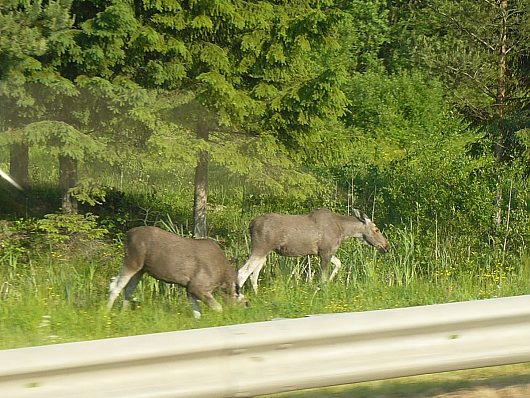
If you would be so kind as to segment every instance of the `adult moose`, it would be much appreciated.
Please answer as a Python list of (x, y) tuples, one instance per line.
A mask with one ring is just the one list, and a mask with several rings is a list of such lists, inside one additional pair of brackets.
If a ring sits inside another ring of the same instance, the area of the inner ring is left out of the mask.
[(354, 216), (348, 216), (336, 214), (327, 209), (318, 209), (306, 215), (288, 215), (273, 213), (265, 214), (254, 219), (250, 225), (250, 230), (252, 250), (249, 259), (238, 271), (238, 284), (241, 288), (250, 275), (253, 290), (257, 293), (259, 273), (266, 261), (267, 255), (273, 251), (283, 256), (291, 256), (317, 255), (320, 257), (322, 272), (322, 280), (326, 281), (329, 262), (333, 263), (334, 267), (329, 280), (333, 279), (341, 265), (340, 260), (334, 256), (344, 238), (354, 237), (376, 248), (381, 252), (386, 253), (389, 249), (389, 243), (376, 226), (366, 215), (355, 209)]
[(124, 308), (126, 307), (133, 294), (134, 290), (145, 272), (159, 280), (180, 285), (186, 288), (188, 297), (192, 303), (194, 317), (198, 319), (201, 315), (198, 300), (203, 301), (216, 311), (221, 311), (222, 307), (212, 295), (215, 290), (219, 288), (226, 298), (234, 298), (241, 302), (243, 297), (239, 292), (237, 285), (235, 268), (230, 264), (217, 242), (211, 239), (198, 239), (184, 238), (156, 227), (143, 226), (130, 229), (127, 233), (126, 254), (120, 275), (112, 281), (109, 287), (108, 309), (112, 308), (114, 302), (121, 290), (125, 288)]

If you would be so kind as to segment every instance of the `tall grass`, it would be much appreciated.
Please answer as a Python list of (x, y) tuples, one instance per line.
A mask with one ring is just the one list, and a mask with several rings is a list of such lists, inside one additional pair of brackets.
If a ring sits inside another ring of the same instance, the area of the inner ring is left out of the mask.
[(2, 300), (0, 311), (0, 348), (5, 348), (164, 331), (301, 316), (314, 313), (358, 311), (523, 294), (530, 291), (530, 265), (527, 257), (515, 270), (501, 270), (493, 265), (486, 267), (478, 274), (479, 267), (458, 271), (447, 254), (445, 268), (434, 269), (435, 274), (418, 272), (419, 262), (402, 248), (394, 248), (395, 254), (383, 257), (352, 243), (341, 250), (340, 255), (344, 266), (333, 283), (323, 284), (319, 281), (317, 259), (287, 259), (272, 255), (264, 270), (260, 283), (260, 293), (255, 297), (246, 286), (250, 307), (227, 306), (221, 315), (206, 309), (202, 320), (194, 321), (183, 289), (166, 285), (147, 277), (139, 284), (136, 295), (140, 302), (135, 310), (122, 312), (117, 308), (108, 313), (105, 309), (108, 280), (119, 270), (121, 257), (118, 250), (110, 256), (100, 255), (90, 258), (74, 255), (66, 259), (53, 253), (39, 256), (29, 261), (14, 257), (3, 258), (0, 264), (0, 281)]
[[(41, 247), (40, 251), (11, 251), (0, 256), (0, 348), (6, 348), (174, 330), (302, 316), (313, 313), (322, 313), (369, 310), (523, 294), (530, 292), (530, 260), (528, 255), (514, 256), (503, 264), (498, 252), (474, 254), (471, 249), (457, 251), (450, 240), (442, 237), (438, 239), (438, 246), (426, 247), (417, 243), (422, 239), (410, 228), (388, 230), (393, 249), (386, 255), (381, 255), (355, 241), (346, 241), (337, 254), (343, 265), (334, 282), (326, 283), (320, 282), (320, 267), (316, 258), (286, 258), (271, 254), (262, 273), (260, 281), (260, 293), (256, 296), (245, 286), (250, 302), (250, 307), (227, 306), (221, 315), (206, 308), (202, 320), (194, 320), (184, 291), (181, 287), (167, 285), (146, 276), (135, 291), (139, 302), (135, 310), (122, 312), (117, 307), (108, 313), (105, 309), (109, 277), (116, 275), (121, 265), (123, 248), (120, 242), (94, 242), (97, 249), (55, 244)], [(240, 266), (249, 253), (248, 240), (242, 239), (229, 240), (224, 248), (236, 266)]]
[[(125, 192), (125, 198), (118, 195), (116, 206), (110, 213), (100, 212), (99, 225), (109, 231), (104, 238), (90, 237), (80, 244), (75, 238), (76, 234), (64, 233), (66, 240), (60, 239), (63, 228), (51, 235), (53, 219), (38, 230), (38, 220), (27, 219), (0, 229), (0, 348), (7, 348), (175, 330), (303, 316), (307, 314), (369, 310), (523, 294), (530, 294), (530, 259), (527, 246), (520, 245), (516, 251), (503, 250), (448, 231), (439, 226), (428, 236), (420, 220), (383, 228), (393, 248), (387, 255), (381, 255), (354, 240), (343, 243), (337, 255), (341, 259), (342, 267), (332, 283), (320, 282), (320, 265), (318, 259), (312, 257), (286, 258), (271, 254), (260, 276), (260, 294), (254, 295), (248, 285), (244, 289), (250, 302), (249, 307), (227, 306), (222, 313), (215, 313), (204, 307), (204, 316), (199, 321), (193, 318), (184, 290), (179, 287), (169, 286), (146, 276), (136, 289), (138, 304), (135, 310), (121, 312), (119, 299), (110, 313), (105, 309), (109, 280), (119, 272), (123, 255), (123, 232), (134, 225), (155, 224), (180, 235), (189, 236), (191, 221), (192, 186), (186, 177), (186, 172), (159, 170), (157, 174), (138, 170), (119, 176), (101, 172), (101, 182)], [(208, 213), (209, 235), (218, 239), (235, 268), (244, 264), (250, 251), (248, 224), (255, 215), (272, 211), (289, 211), (275, 204), (264, 202), (243, 205), (234, 195), (240, 195), (241, 187), (231, 187), (231, 193), (220, 183), (210, 185), (211, 206)], [(50, 178), (43, 168), (36, 168), (34, 179), (47, 182)], [(77, 220), (66, 226), (74, 229), (81, 221)]]

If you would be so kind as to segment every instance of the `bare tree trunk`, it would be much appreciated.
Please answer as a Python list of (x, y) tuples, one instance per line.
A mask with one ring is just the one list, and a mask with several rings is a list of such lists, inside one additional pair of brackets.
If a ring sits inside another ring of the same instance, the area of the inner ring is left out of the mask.
[(78, 176), (77, 171), (78, 161), (66, 155), (59, 155), (59, 183), (61, 191), (61, 208), (64, 213), (78, 213), (78, 204), (76, 199), (71, 195), (70, 190), (72, 188), (77, 184)]
[[(207, 225), (206, 221), (207, 209), (207, 194), (208, 174), (209, 156), (208, 151), (204, 150), (199, 152), (198, 157), (198, 162), (195, 171), (195, 179), (194, 183), (195, 188), (194, 197), (194, 230), (193, 234), (195, 238), (203, 238), (207, 237)], [(197, 138), (208, 140), (209, 134), (209, 130), (206, 123), (199, 122), (197, 128)]]
[(496, 214), (495, 217), (495, 224), (498, 229), (502, 225), (502, 165), (505, 159), (505, 149), (507, 134), (503, 121), (505, 117), (505, 110), (507, 93), (506, 90), (506, 83), (508, 70), (507, 65), (508, 41), (507, 43), (508, 31), (508, 0), (502, 0), (499, 2), (501, 18), (498, 66), (497, 91), (495, 107), (496, 106), (498, 117), (500, 122), (495, 141), (494, 152), (496, 161), (497, 177), (497, 189), (495, 199)]
[(29, 148), (27, 144), (21, 143), (11, 144), (10, 151), (10, 168), (9, 172), (12, 178), (23, 188), (29, 188)]

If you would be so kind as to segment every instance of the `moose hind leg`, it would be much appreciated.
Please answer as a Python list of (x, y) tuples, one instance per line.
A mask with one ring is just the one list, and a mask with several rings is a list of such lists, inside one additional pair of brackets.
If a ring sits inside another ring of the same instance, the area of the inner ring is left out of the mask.
[(337, 257), (333, 256), (332, 256), (330, 260), (331, 262), (334, 266), (333, 270), (329, 278), (329, 282), (330, 281), (334, 278), (338, 271), (341, 266), (341, 262)]
[(142, 277), (144, 273), (144, 271), (139, 271), (131, 277), (125, 288), (124, 294), (123, 309), (127, 309), (129, 307), (129, 303), (133, 298), (133, 294), (135, 289)]
[(258, 282), (259, 274), (265, 263), (265, 259), (262, 260), (254, 269), (250, 277), (252, 286), (255, 294), (257, 294), (258, 290)]
[(136, 272), (131, 270), (123, 270), (118, 277), (111, 281), (109, 288), (109, 296), (107, 306), (108, 310), (112, 308), (114, 302), (123, 288), (127, 285), (130, 279), (134, 276)]
[(257, 270), (258, 274), (261, 268), (266, 260), (266, 256), (257, 256), (251, 255), (245, 264), (239, 269), (237, 275), (238, 285), (241, 289), (249, 276)]

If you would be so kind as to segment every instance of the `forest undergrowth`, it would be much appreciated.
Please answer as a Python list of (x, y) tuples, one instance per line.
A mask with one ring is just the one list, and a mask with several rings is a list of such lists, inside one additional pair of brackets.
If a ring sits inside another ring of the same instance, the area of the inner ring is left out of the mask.
[[(110, 278), (118, 274), (123, 257), (123, 239), (125, 230), (132, 225), (157, 225), (178, 234), (189, 236), (185, 214), (178, 214), (179, 205), (174, 207), (174, 217), (162, 212), (169, 207), (147, 212), (139, 204), (136, 196), (136, 212), (108, 215), (87, 213), (75, 215), (54, 214), (3, 221), (0, 225), (1, 246), (0, 259), (0, 349), (244, 323), (263, 321), (279, 318), (295, 318), (311, 314), (374, 310), (518, 295), (530, 293), (530, 258), (524, 244), (516, 251), (508, 251), (489, 243), (478, 245), (476, 239), (451, 234), (440, 227), (428, 235), (416, 219), (400, 225), (387, 224), (381, 227), (391, 244), (391, 252), (383, 255), (353, 239), (343, 243), (337, 254), (343, 265), (335, 280), (329, 283), (320, 282), (319, 259), (311, 257), (287, 258), (271, 254), (260, 278), (260, 292), (256, 296), (247, 285), (244, 290), (249, 300), (249, 306), (226, 305), (221, 314), (204, 307), (203, 319), (194, 319), (183, 288), (162, 283), (146, 276), (136, 290), (137, 303), (134, 310), (120, 311), (120, 298), (111, 312), (106, 310), (107, 291)], [(270, 204), (244, 212), (227, 202), (212, 209), (209, 214), (211, 236), (218, 239), (235, 268), (242, 266), (249, 252), (248, 224), (253, 216), (273, 209)], [(120, 195), (123, 207), (134, 200)], [(170, 197), (157, 199), (159, 203), (170, 202)]]

